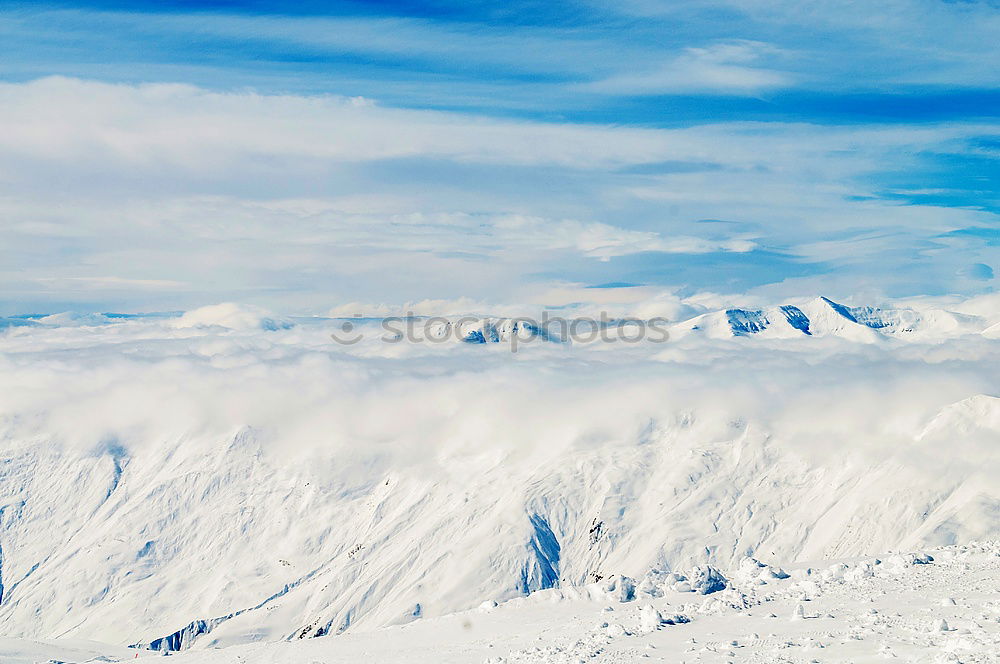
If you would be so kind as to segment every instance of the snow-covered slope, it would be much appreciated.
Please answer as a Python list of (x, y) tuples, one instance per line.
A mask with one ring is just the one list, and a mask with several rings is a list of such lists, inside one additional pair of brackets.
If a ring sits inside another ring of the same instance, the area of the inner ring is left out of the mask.
[[(760, 316), (721, 314), (733, 337), (733, 321), (760, 344), (726, 342), (695, 332), (664, 343), (528, 344), (511, 353), (508, 344), (389, 343), (370, 334), (354, 345), (333, 342), (337, 321), (318, 319), (264, 325), (277, 317), (229, 309), (178, 318), (119, 318), (67, 326), (48, 321), (7, 329), (0, 340), (0, 629), (6, 635), (40, 639), (68, 636), (171, 650), (357, 631), (433, 617), (550, 588), (707, 564), (728, 568), (746, 556), (787, 561), (853, 556), (893, 549), (962, 543), (1000, 533), (1000, 384), (998, 343), (975, 330), (901, 344), (852, 344), (855, 330), (891, 338), (903, 318), (819, 300), (789, 309), (764, 309)], [(469, 322), (460, 332), (514, 329)], [(808, 343), (788, 343), (778, 326), (786, 326)]]
[[(353, 632), (336, 637), (183, 652), (174, 658), (180, 664), (336, 664), (373, 663), (482, 664), (622, 664), (632, 662), (874, 662), (881, 661), (993, 663), (1000, 651), (1000, 542), (979, 542), (962, 545), (836, 561), (816, 561), (783, 569), (746, 558), (726, 576), (714, 572), (717, 583), (707, 595), (690, 589), (688, 580), (670, 583), (674, 577), (688, 576), (654, 571), (635, 583), (625, 577), (540, 592), (504, 603), (486, 602), (471, 610), (388, 628)], [(0, 638), (0, 659), (7, 664), (32, 664), (36, 662), (153, 661), (154, 654), (95, 643), (48, 642)]]

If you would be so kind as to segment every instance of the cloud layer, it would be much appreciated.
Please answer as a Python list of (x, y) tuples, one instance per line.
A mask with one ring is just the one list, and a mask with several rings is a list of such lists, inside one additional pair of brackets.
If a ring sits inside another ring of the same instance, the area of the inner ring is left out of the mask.
[(977, 139), (997, 130), (987, 123), (943, 123), (915, 126), (821, 126), (804, 123), (717, 123), (670, 129), (511, 120), (436, 111), (386, 108), (365, 99), (212, 91), (185, 85), (125, 85), (51, 77), (26, 84), (0, 84), (0, 123), (19, 128), (0, 137), (0, 207), (6, 313), (82, 308), (176, 309), (230, 298), (300, 311), (321, 311), (354, 299), (395, 302), (432, 297), (508, 300), (526, 288), (549, 288), (559, 283), (633, 282), (729, 292), (779, 283), (785, 292), (816, 292), (815, 280), (836, 284), (833, 295), (867, 291), (896, 295), (987, 290), (996, 256), (984, 234), (996, 216), (989, 210), (909, 202), (883, 196), (873, 180), (888, 169), (920, 168), (926, 151), (959, 157), (980, 148)]

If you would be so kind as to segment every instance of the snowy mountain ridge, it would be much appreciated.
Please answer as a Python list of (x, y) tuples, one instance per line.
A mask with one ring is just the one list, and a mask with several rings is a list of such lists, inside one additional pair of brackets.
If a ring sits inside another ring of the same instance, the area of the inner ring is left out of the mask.
[(917, 307), (907, 306), (884, 308), (865, 306), (846, 306), (824, 296), (795, 305), (787, 304), (761, 309), (730, 308), (724, 311), (709, 313), (673, 326), (674, 333), (685, 334), (694, 331), (716, 337), (747, 337), (794, 338), (804, 336), (837, 336), (856, 341), (872, 342), (884, 337), (924, 339), (969, 334), (983, 334), (993, 321), (979, 316), (958, 313), (935, 307)]
[(633, 322), (646, 323), (655, 319), (674, 337), (697, 335), (713, 338), (755, 337), (760, 338), (795, 338), (815, 336), (832, 336), (868, 343), (884, 338), (928, 340), (964, 335), (1000, 336), (1000, 316), (996, 302), (985, 311), (961, 312), (962, 302), (953, 308), (934, 303), (907, 303), (882, 307), (845, 305), (823, 296), (760, 308), (734, 307), (712, 310), (676, 322), (660, 317), (624, 315), (591, 316), (570, 308), (529, 316), (469, 314), (461, 315), (395, 315), (387, 317), (279, 317), (261, 308), (225, 303), (181, 313), (128, 314), (112, 313), (67, 313), (0, 318), (0, 332), (14, 333), (20, 330), (121, 325), (165, 326), (179, 331), (217, 328), (241, 331), (280, 331), (303, 325), (348, 324), (351, 329), (378, 331), (382, 339), (431, 342), (460, 341), (472, 344), (508, 343), (514, 338), (574, 343), (582, 336), (590, 341), (595, 331)]

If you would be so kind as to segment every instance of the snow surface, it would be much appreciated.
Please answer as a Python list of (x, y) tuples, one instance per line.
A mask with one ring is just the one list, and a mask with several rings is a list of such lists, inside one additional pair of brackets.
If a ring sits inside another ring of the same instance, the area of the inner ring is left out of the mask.
[[(545, 590), (500, 604), (490, 600), (471, 610), (397, 626), (324, 638), (177, 653), (169, 660), (181, 664), (350, 664), (357, 662), (540, 664), (658, 662), (879, 662), (890, 660), (913, 662), (997, 662), (1000, 651), (1000, 542), (992, 541), (796, 566), (783, 570), (746, 557), (724, 581), (726, 588), (704, 595), (678, 588), (672, 576), (659, 571), (648, 573), (628, 595), (620, 592), (623, 579)], [(27, 664), (37, 662), (160, 661), (159, 654), (92, 644), (83, 645), (0, 638), (0, 656), (6, 664)]]
[[(944, 618), (950, 629), (920, 639), (967, 640), (978, 662), (996, 649), (971, 626), (996, 598), (995, 544), (968, 545), (1000, 534), (1000, 343), (988, 333), (1000, 318), (988, 305), (909, 303), (875, 309), (816, 298), (769, 307), (710, 311), (671, 326), (670, 341), (633, 343), (549, 339), (512, 346), (521, 324), (512, 319), (454, 323), (460, 330), (419, 343), (383, 341), (378, 320), (348, 319), (363, 340), (344, 346), (331, 339), (345, 319), (286, 319), (252, 308), (224, 305), (173, 316), (38, 316), (16, 319), (0, 331), (0, 633), (14, 638), (0, 654), (63, 648), (48, 658), (73, 661), (91, 651), (80, 640), (202, 653), (196, 661), (365, 661), (358, 652), (414, 652), (413, 658), (501, 656), (513, 661), (574, 661), (596, 647), (607, 661), (632, 661), (645, 646), (635, 631), (660, 616), (685, 616), (693, 621), (657, 629), (649, 638), (676, 653), (670, 634), (693, 628), (695, 655), (706, 639), (745, 641), (757, 632), (761, 647), (712, 646), (767, 660), (782, 641), (831, 640), (864, 618), (858, 588), (891, 594), (889, 569), (904, 568), (910, 594), (883, 607), (912, 617), (890, 628), (894, 652), (907, 653), (910, 625)], [(787, 564), (868, 556), (891, 550), (920, 551), (942, 546), (953, 552), (923, 567), (907, 559), (854, 582), (781, 576), (774, 568), (751, 568), (767, 590), (788, 592), (773, 599), (782, 628), (756, 625), (734, 633), (729, 609), (701, 611), (703, 599), (731, 596), (730, 589), (698, 596), (724, 578), (747, 586), (745, 557)], [(463, 626), (469, 616), (504, 616), (491, 653), (480, 653)], [(822, 592), (843, 615), (824, 625), (810, 592)], [(294, 646), (245, 647), (240, 644), (333, 636)], [(612, 621), (593, 608), (594, 596), (626, 615)], [(404, 645), (385, 634), (413, 634), (415, 645)], [(484, 343), (466, 343), (476, 330)]]

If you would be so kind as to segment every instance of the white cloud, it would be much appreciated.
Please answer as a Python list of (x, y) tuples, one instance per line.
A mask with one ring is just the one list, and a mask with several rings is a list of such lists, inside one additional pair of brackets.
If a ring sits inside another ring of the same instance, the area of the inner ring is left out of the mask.
[(533, 217), (507, 216), (496, 219), (493, 223), (494, 232), (490, 234), (506, 246), (541, 246), (551, 249), (573, 249), (585, 255), (602, 259), (648, 251), (695, 254), (721, 251), (736, 252), (751, 251), (756, 245), (748, 238), (738, 238), (716, 241), (696, 237), (666, 236), (656, 232), (628, 230), (597, 222), (586, 223), (573, 220), (549, 220)]
[(996, 34), (1000, 24), (1000, 13), (991, 1), (954, 2), (930, 0), (891, 0), (875, 3), (858, 0), (840, 0), (817, 3), (805, 3), (792, 0), (697, 0), (677, 4), (660, 0), (625, 0), (614, 4), (614, 11), (640, 17), (646, 22), (666, 29), (670, 26), (698, 26), (703, 34), (766, 40), (795, 53), (785, 66), (792, 76), (783, 83), (793, 83), (797, 88), (821, 91), (869, 90), (881, 92), (899, 86), (925, 85), (993, 88), (1000, 82), (997, 68), (991, 65), (1000, 55)]
[(466, 162), (558, 165), (585, 168), (611, 167), (654, 160), (684, 150), (689, 141), (653, 131), (492, 120), (441, 112), (390, 109), (333, 96), (306, 97), (212, 92), (184, 85), (151, 84), (135, 86), (98, 83), (55, 77), (24, 84), (0, 84), (0, 118), (20, 129), (0, 137), (0, 151), (32, 161), (55, 160), (79, 164), (108, 162), (151, 171), (182, 169), (197, 174), (212, 174), (225, 167), (266, 168), (266, 164), (243, 160), (288, 159), (357, 162), (415, 157), (442, 157)]
[(187, 282), (163, 279), (131, 279), (113, 276), (77, 277), (68, 276), (64, 277), (38, 277), (33, 280), (48, 289), (63, 292), (81, 290), (121, 290), (138, 289), (170, 290), (186, 288), (192, 285)]
[(780, 54), (780, 50), (771, 45), (752, 41), (721, 42), (703, 47), (688, 47), (680, 54), (653, 68), (643, 68), (637, 72), (622, 73), (581, 86), (585, 89), (610, 94), (641, 95), (658, 95), (708, 92), (722, 94), (753, 95), (769, 90), (790, 87), (795, 83), (793, 74), (757, 65), (765, 57)]
[(273, 177), (289, 166), (297, 177), (306, 175), (305, 169), (383, 160), (444, 159), (469, 164), (561, 167), (585, 170), (604, 170), (665, 161), (709, 163), (736, 168), (789, 168), (808, 157), (832, 156), (831, 175), (871, 167), (883, 150), (944, 143), (997, 129), (992, 125), (948, 124), (913, 127), (823, 127), (802, 123), (717, 123), (678, 129), (655, 129), (503, 120), (444, 112), (386, 108), (336, 96), (263, 95), (250, 92), (214, 92), (186, 85), (150, 84), (130, 86), (52, 77), (22, 84), (0, 83), (0, 121), (19, 130), (0, 135), (0, 166), (11, 178), (37, 164), (50, 168), (90, 168), (109, 174), (125, 169), (173, 179), (180, 175), (223, 179), (230, 168), (239, 176), (263, 173)]

